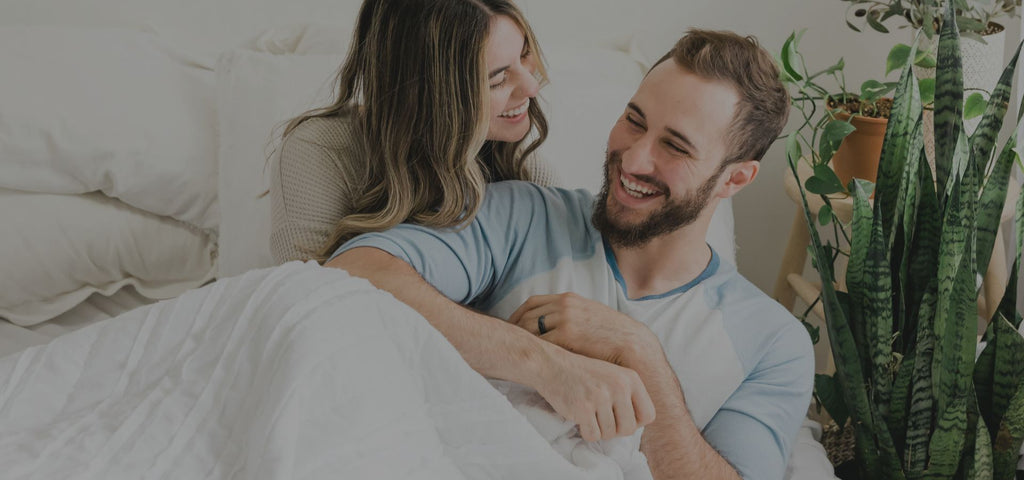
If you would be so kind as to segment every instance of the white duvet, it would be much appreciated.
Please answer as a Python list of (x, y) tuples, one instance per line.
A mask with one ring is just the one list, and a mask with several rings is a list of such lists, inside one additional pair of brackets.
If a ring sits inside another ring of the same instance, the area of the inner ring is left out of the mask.
[(637, 446), (639, 436), (592, 444), (582, 442), (571, 425), (554, 415), (536, 394), (501, 383), (498, 390), (471, 369), (448, 342), (411, 308), (343, 271), (296, 262), (216, 282), (177, 298), (139, 309), (0, 360), (0, 478), (65, 479), (310, 479), (460, 479), (596, 479), (651, 478)]

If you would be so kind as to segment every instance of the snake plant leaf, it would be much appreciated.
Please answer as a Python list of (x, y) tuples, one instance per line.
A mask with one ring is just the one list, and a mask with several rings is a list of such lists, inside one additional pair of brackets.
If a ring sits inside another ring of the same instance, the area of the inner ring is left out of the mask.
[(1004, 146), (983, 188), (979, 202), (976, 224), (977, 240), (976, 238), (977, 273), (984, 274), (987, 270), (1001, 221), (1002, 213), (1006, 198), (1010, 176), (1017, 156), (1015, 151), (1016, 145), (1016, 134), (1013, 134)]
[(953, 478), (957, 471), (966, 445), (967, 436), (965, 434), (968, 425), (966, 396), (953, 398), (945, 407), (939, 410), (936, 424), (929, 446), (929, 462), (926, 478)]
[(909, 351), (915, 348), (922, 310), (919, 306), (924, 302), (926, 293), (937, 289), (939, 245), (941, 230), (941, 213), (934, 187), (931, 169), (926, 161), (922, 146), (918, 151), (918, 155), (910, 159), (916, 164), (916, 184), (912, 184), (916, 195), (907, 197), (917, 201), (907, 201), (903, 219), (904, 229), (910, 236), (906, 243), (902, 261), (907, 265), (902, 268), (908, 273), (902, 278), (901, 295), (904, 307), (904, 319), (900, 332), (900, 338), (903, 343), (903, 351)]
[(910, 65), (905, 65), (897, 86), (889, 120), (886, 128), (877, 176), (876, 197), (883, 221), (883, 231), (887, 237), (891, 236), (892, 226), (897, 199), (890, 192), (899, 192), (899, 182), (909, 153), (917, 151), (911, 145), (915, 140), (915, 129), (921, 121), (922, 115), (921, 95)]
[(994, 335), (992, 341), (994, 352), (991, 404), (986, 421), (991, 429), (995, 431), (1009, 407), (1012, 398), (1024, 380), (1024, 338), (1019, 334), (1006, 317), (1000, 315), (993, 330)]
[[(951, 2), (947, 2), (941, 29), (937, 55), (936, 84), (934, 118), (935, 160), (936, 178), (939, 186), (945, 186), (952, 170), (958, 136), (962, 128), (963, 83), (959, 36)], [(940, 189), (940, 203), (944, 204), (945, 189)]]
[[(812, 256), (814, 257), (822, 283), (821, 295), (830, 344), (836, 364), (836, 377), (846, 402), (851, 417), (858, 430), (865, 429), (870, 432), (877, 431), (875, 419), (872, 414), (867, 394), (862, 381), (864, 374), (847, 318), (832, 282), (833, 276), (831, 260), (828, 256), (815, 227), (805, 193), (798, 183), (801, 195), (801, 204), (805, 220), (809, 230)], [(791, 171), (798, 179), (795, 159), (789, 158), (789, 166)], [(888, 436), (888, 431), (883, 428), (883, 434)]]
[(904, 457), (904, 466), (908, 478), (921, 478), (928, 464), (928, 443), (931, 435), (933, 413), (935, 406), (931, 368), (934, 357), (935, 334), (930, 321), (934, 316), (937, 301), (935, 291), (937, 280), (933, 280), (921, 303), (919, 316), (921, 320), (917, 335), (915, 350), (916, 361), (913, 367), (913, 377), (906, 435), (906, 447)]
[(871, 356), (866, 324), (869, 320), (869, 306), (872, 286), (877, 279), (872, 272), (868, 271), (868, 259), (871, 251), (873, 217), (871, 204), (863, 190), (859, 179), (855, 179), (849, 183), (853, 195), (853, 214), (851, 222), (850, 252), (846, 280), (848, 292), (850, 296), (850, 308), (851, 314), (848, 319), (862, 367), (866, 371), (871, 371), (870, 361)]
[(836, 423), (841, 429), (845, 426), (849, 417), (849, 411), (847, 407), (838, 381), (832, 376), (821, 374), (815, 374), (815, 394), (822, 405)]
[(1001, 480), (1013, 480), (1024, 435), (1024, 384), (1021, 384), (1012, 398), (998, 430), (995, 435), (995, 439), (993, 443), (993, 453), (995, 465), (994, 478)]
[(897, 451), (905, 451), (909, 412), (910, 406), (911, 382), (917, 357), (916, 350), (910, 350), (903, 358), (896, 371), (888, 410), (889, 414), (886, 420)]
[[(863, 277), (859, 280), (857, 298), (861, 303), (864, 341), (867, 346), (873, 398), (873, 404), (878, 405), (881, 415), (887, 415), (891, 391), (892, 378), (890, 364), (892, 356), (891, 343), (893, 324), (891, 273), (887, 253), (887, 240), (883, 235), (880, 215), (872, 217), (868, 196), (862, 185), (863, 180), (857, 179), (851, 182), (854, 199), (854, 217), (858, 217), (858, 210), (862, 210), (861, 220), (867, 228), (867, 244), (861, 247), (865, 256), (856, 259), (864, 264), (857, 267)], [(847, 270), (853, 270), (854, 259), (852, 252), (854, 248), (851, 243), (851, 264)], [(853, 284), (847, 283), (852, 297), (855, 289)], [(858, 233), (854, 225), (854, 236)]]
[(968, 408), (968, 431), (969, 435), (966, 440), (967, 449), (963, 458), (965, 478), (969, 480), (989, 480), (993, 479), (994, 465), (992, 446), (992, 441), (989, 430), (984, 421), (979, 421), (980, 412), (976, 401), (972, 399)]
[(976, 130), (970, 137), (971, 151), (979, 168), (986, 171), (997, 137), (1002, 126), (1009, 103), (1016, 65), (1021, 51), (1021, 45), (1018, 45), (1016, 52), (1002, 73), (988, 101), (984, 115)]

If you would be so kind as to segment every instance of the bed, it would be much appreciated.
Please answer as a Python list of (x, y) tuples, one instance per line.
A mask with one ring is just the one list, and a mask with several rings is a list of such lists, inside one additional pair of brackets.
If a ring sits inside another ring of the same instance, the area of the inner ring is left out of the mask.
[[(274, 264), (269, 251), (269, 199), (260, 195), (267, 189), (266, 160), (274, 152), (274, 134), (286, 119), (324, 101), (331, 93), (330, 79), (346, 52), (357, 1), (248, 2), (243, 5), (237, 0), (89, 4), (18, 0), (0, 18), (0, 45), (0, 63), (15, 74), (0, 78), (0, 239), (0, 358), (35, 346), (34, 353), (53, 348), (53, 339), (72, 345), (100, 332), (116, 332), (117, 320), (159, 308), (155, 301), (178, 298), (216, 280), (236, 279)], [(643, 10), (622, 2), (518, 1), (536, 30), (550, 66), (551, 84), (542, 91), (552, 134), (538, 154), (555, 168), (565, 187), (598, 189), (607, 131), (649, 66), (683, 30), (686, 6), (672, 0), (646, 2)], [(789, 478), (831, 478), (831, 469), (816, 438), (821, 429), (811, 421), (800, 432)], [(724, 202), (716, 213), (708, 240), (726, 261), (736, 263), (731, 202)], [(581, 26), (569, 35), (563, 31), (567, 21)], [(68, 333), (87, 327), (87, 333), (69, 338)]]

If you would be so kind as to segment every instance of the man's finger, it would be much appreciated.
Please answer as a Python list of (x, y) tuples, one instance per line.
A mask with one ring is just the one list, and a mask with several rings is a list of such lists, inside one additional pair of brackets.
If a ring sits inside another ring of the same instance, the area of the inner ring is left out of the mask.
[(616, 421), (613, 406), (610, 402), (598, 407), (597, 417), (600, 429), (600, 439), (607, 440), (614, 438), (617, 434)]
[(632, 398), (633, 408), (635, 412), (637, 421), (637, 426), (644, 426), (654, 421), (656, 416), (655, 408), (651, 399), (645, 388), (641, 388), (633, 392)]
[(581, 436), (585, 441), (592, 442), (600, 440), (600, 430), (596, 414), (594, 414), (584, 421), (578, 424)]
[(525, 315), (525, 313), (538, 307), (538, 306), (550, 303), (556, 295), (536, 295), (530, 297), (522, 304), (508, 317), (508, 321), (518, 325)]
[(619, 399), (613, 406), (618, 436), (625, 436), (632, 435), (637, 429), (637, 419), (634, 410), (632, 400), (626, 395), (621, 395)]

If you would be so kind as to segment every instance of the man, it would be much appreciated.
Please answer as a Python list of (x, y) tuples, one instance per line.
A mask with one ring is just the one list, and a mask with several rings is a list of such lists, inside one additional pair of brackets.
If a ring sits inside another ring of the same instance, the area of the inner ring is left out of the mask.
[(750, 39), (728, 33), (693, 30), (647, 74), (609, 136), (604, 188), (596, 200), (588, 192), (547, 189), (519, 181), (491, 185), (477, 217), (465, 229), (438, 231), (409, 225), (353, 239), (327, 265), (364, 277), (421, 312), (481, 374), (534, 387), (556, 411), (577, 424), (584, 439), (595, 440), (630, 434), (646, 424), (640, 444), (655, 478), (782, 478), (791, 442), (807, 409), (813, 381), (813, 356), (807, 331), (789, 314), (718, 258), (704, 240), (716, 204), (747, 186), (757, 175), (760, 159), (782, 129), (788, 113), (788, 99), (771, 56)]

